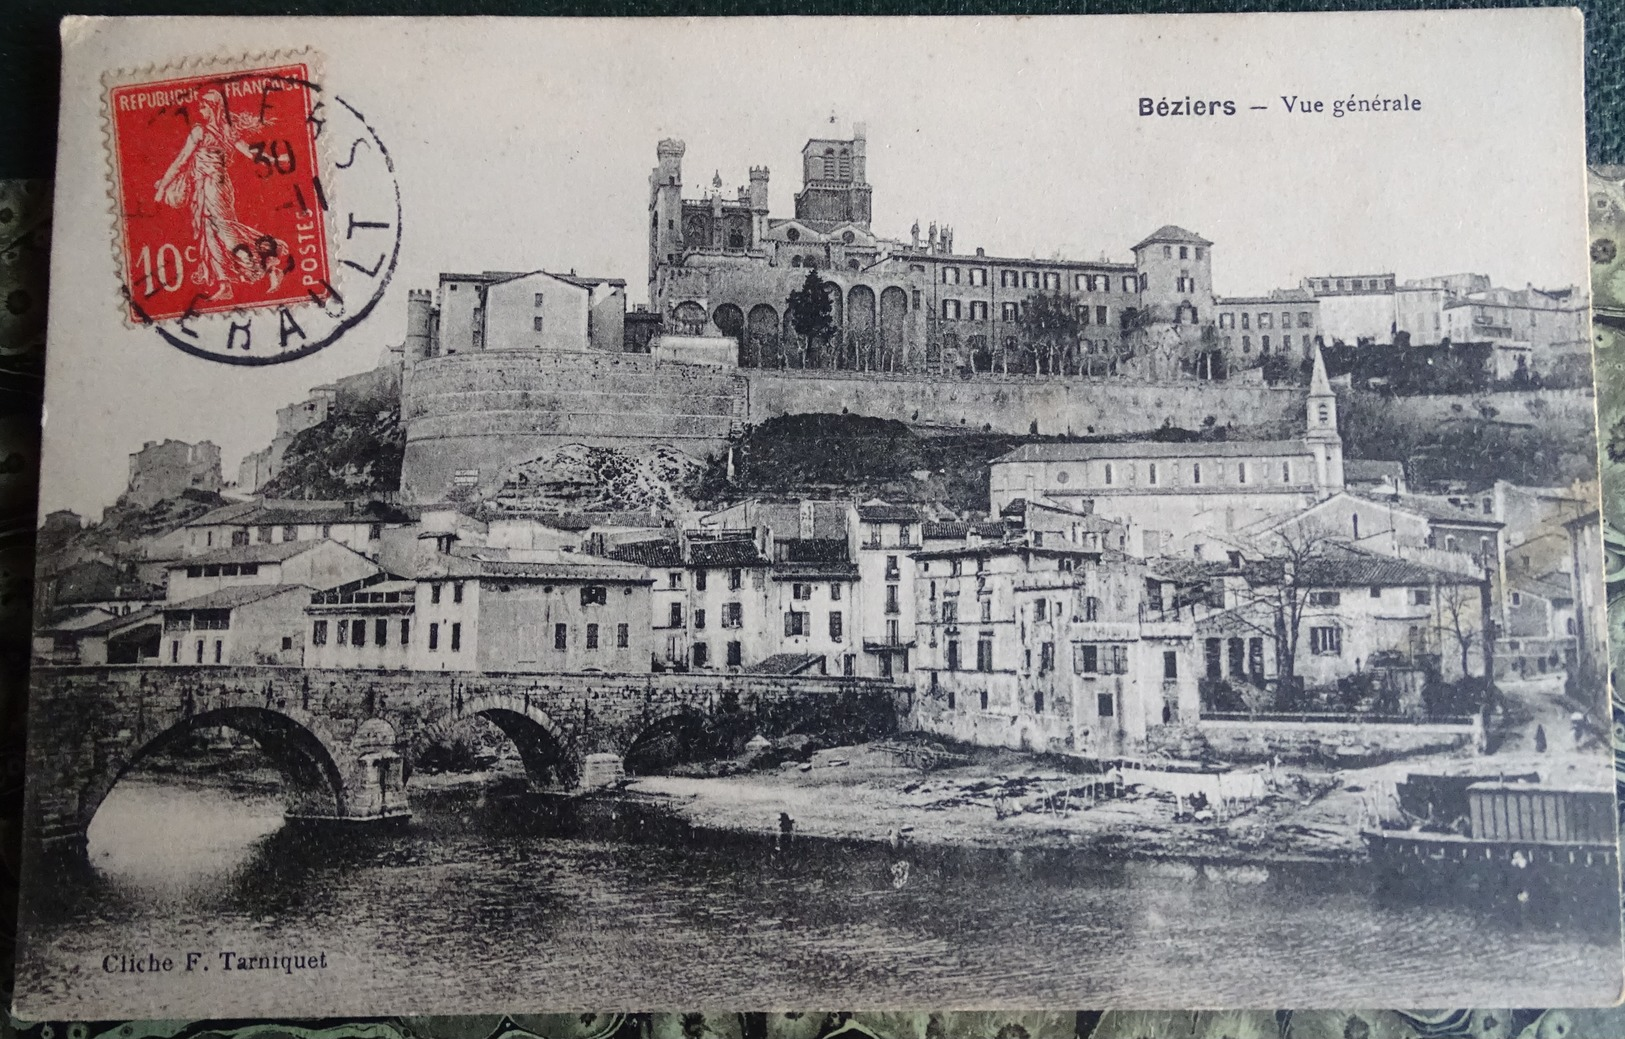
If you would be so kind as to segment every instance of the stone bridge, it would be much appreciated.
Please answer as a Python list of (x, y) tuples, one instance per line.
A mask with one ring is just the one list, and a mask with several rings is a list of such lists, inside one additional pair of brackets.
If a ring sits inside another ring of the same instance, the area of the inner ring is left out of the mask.
[(253, 738), (283, 773), (287, 812), (290, 818), (359, 822), (405, 818), (409, 813), (406, 782), (422, 749), (448, 729), (478, 716), (496, 725), (512, 741), (534, 782), (557, 789), (578, 789), (588, 761), (634, 764), (653, 747), (733, 746), (756, 734), (771, 737), (806, 731), (835, 732), (853, 740), (889, 732), (896, 726), (895, 686), (872, 679), (690, 674), (485, 674), (305, 669), (281, 667), (102, 667), (36, 668), (31, 686), (25, 827), (39, 847), (83, 849), (88, 825), (117, 780), (148, 756), (195, 730), (224, 726)]

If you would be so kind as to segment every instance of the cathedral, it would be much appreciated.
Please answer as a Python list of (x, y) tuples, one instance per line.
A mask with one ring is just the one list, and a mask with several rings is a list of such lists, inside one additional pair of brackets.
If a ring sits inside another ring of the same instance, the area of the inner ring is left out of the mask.
[[(873, 229), (865, 127), (857, 123), (849, 139), (809, 139), (802, 150), (801, 184), (791, 217), (771, 216), (769, 169), (752, 166), (747, 185), (728, 196), (719, 172), (702, 198), (683, 197), (683, 141), (662, 139), (650, 180), (649, 296), (668, 334), (730, 337), (738, 343), (738, 364), (748, 368), (814, 368), (906, 373), (1041, 375), (1129, 375), (1154, 381), (1224, 378), (1259, 364), (1265, 355), (1242, 356), (1217, 333), (1220, 317), (1253, 307), (1270, 320), (1284, 304), (1271, 297), (1224, 300), (1211, 291), (1212, 242), (1176, 225), (1164, 225), (1133, 247), (1132, 263), (989, 256), (981, 249), (957, 253), (950, 226), (911, 227), (908, 240), (880, 237)], [(826, 284), (836, 336), (811, 343), (793, 327), (786, 301), (805, 283), (809, 268)], [(1080, 330), (1075, 342), (1035, 342), (1027, 312), (1039, 295), (1069, 298)], [(1295, 300), (1289, 304), (1305, 332), (1281, 342), (1276, 351), (1296, 362), (1308, 361), (1318, 322), (1315, 303)]]

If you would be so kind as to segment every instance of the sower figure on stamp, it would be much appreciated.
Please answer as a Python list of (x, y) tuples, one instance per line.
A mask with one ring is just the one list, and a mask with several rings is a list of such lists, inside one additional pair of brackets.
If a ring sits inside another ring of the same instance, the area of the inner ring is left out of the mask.
[(155, 200), (172, 207), (190, 209), (199, 262), (191, 280), (209, 290), (208, 300), (231, 299), (233, 282), (251, 284), (266, 278), (274, 291), (280, 283), (291, 256), (286, 244), (239, 221), (229, 165), (233, 149), (252, 160), (255, 155), (241, 134), (264, 128), (266, 121), (253, 115), (228, 112), (222, 93), (208, 89), (200, 94), (196, 105), (200, 120), (192, 127), (178, 154), (156, 186)]

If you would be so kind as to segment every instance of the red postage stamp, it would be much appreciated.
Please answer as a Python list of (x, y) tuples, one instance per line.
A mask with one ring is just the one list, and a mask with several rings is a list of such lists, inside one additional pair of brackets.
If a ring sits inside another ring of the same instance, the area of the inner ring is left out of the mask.
[(332, 291), (324, 196), (316, 144), (320, 126), (307, 65), (291, 64), (119, 85), (109, 91), (119, 241), (130, 320), (144, 324), (195, 315), (324, 301)]

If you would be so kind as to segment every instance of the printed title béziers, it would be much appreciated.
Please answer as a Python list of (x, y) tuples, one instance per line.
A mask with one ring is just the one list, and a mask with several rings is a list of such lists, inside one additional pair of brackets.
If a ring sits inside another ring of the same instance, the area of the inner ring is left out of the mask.
[[(1357, 113), (1396, 113), (1422, 111), (1422, 100), (1406, 93), (1396, 96), (1384, 96), (1379, 93), (1368, 97), (1352, 94), (1345, 98), (1340, 97), (1330, 100), (1304, 98), (1298, 95), (1281, 95), (1279, 101), (1280, 109), (1289, 114), (1328, 114), (1336, 118)], [(1183, 97), (1138, 97), (1138, 115), (1142, 117), (1194, 117), (1235, 116), (1240, 109), (1234, 99), (1212, 99), (1188, 95)], [(1246, 106), (1250, 111), (1270, 111), (1276, 109), (1273, 104)]]
[(111, 974), (148, 974), (209, 972), (211, 962), (225, 972), (240, 971), (279, 970), (290, 975), (296, 971), (328, 969), (327, 952), (243, 954), (231, 949), (211, 953), (188, 951), (175, 955), (160, 955), (154, 952), (109, 954), (101, 959), (101, 970)]

